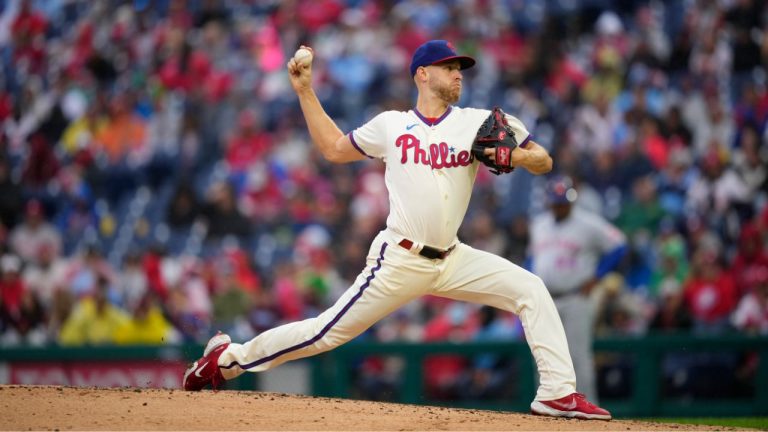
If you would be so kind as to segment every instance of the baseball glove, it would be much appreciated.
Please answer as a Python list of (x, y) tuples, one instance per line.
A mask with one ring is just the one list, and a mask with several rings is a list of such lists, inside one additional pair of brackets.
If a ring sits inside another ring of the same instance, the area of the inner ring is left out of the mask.
[[(490, 168), (493, 174), (498, 175), (511, 172), (515, 169), (510, 165), (511, 161), (511, 153), (518, 145), (513, 131), (507, 122), (505, 114), (499, 107), (495, 107), (480, 127), (478, 131), (472, 147), (472, 152), (474, 157)], [(496, 149), (495, 157), (486, 155), (484, 151), (489, 148)]]

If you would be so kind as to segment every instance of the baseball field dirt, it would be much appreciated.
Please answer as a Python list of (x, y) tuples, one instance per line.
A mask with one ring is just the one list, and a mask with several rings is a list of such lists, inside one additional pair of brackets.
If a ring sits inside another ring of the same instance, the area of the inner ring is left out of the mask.
[(193, 393), (176, 390), (148, 389), (108, 389), (49, 386), (0, 386), (0, 430), (168, 430), (184, 431), (199, 430), (372, 430), (393, 430), (400, 431), (423, 430), (506, 430), (589, 431), (721, 430), (725, 428), (633, 421), (587, 421), (543, 418), (522, 414), (334, 399), (259, 392), (207, 391)]

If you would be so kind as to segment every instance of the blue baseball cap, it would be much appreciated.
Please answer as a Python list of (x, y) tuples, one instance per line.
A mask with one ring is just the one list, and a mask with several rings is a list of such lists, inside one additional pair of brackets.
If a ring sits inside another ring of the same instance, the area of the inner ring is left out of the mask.
[(472, 67), (476, 63), (473, 58), (466, 56), (459, 56), (456, 52), (453, 44), (445, 40), (432, 40), (423, 44), (417, 48), (413, 55), (410, 70), (413, 77), (419, 67), (433, 65), (452, 60), (459, 60), (461, 70)]
[(547, 197), (549, 204), (563, 204), (575, 202), (578, 194), (574, 187), (571, 179), (566, 176), (558, 176), (550, 180), (547, 186)]

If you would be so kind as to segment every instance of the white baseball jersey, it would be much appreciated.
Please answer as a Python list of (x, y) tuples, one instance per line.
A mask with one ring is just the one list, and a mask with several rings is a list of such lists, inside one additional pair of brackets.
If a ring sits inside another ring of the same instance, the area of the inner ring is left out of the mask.
[[(479, 127), (491, 112), (481, 109), (450, 107), (441, 117), (431, 122), (414, 109), (406, 112), (388, 111), (380, 114), (364, 125), (349, 133), (349, 137), (358, 150), (370, 158), (381, 158), (386, 164), (385, 182), (389, 191), (390, 212), (386, 226), (395, 233), (416, 242), (445, 250), (455, 243), (457, 232), (466, 212), (479, 165), (471, 154), (471, 148)], [(530, 140), (530, 135), (518, 118), (508, 115), (507, 119), (519, 144), (523, 146)]]
[(541, 278), (553, 294), (563, 294), (577, 290), (594, 276), (599, 261), (602, 255), (625, 243), (624, 234), (600, 216), (574, 206), (569, 217), (557, 223), (551, 213), (541, 215), (535, 219), (531, 231), (531, 254), (533, 258), (533, 272)]
[[(426, 294), (488, 305), (517, 314), (520, 318), (539, 372), (540, 382), (536, 400), (553, 400), (573, 393), (576, 389), (575, 374), (569, 353), (565, 332), (552, 299), (540, 278), (504, 258), (471, 247), (458, 241), (456, 235), (467, 209), (479, 164), (472, 155), (471, 148), (478, 129), (491, 111), (453, 107), (433, 122), (416, 111), (383, 113), (349, 134), (354, 147), (370, 157), (383, 159), (387, 166), (385, 180), (389, 192), (390, 210), (386, 229), (379, 233), (369, 248), (366, 267), (333, 306), (316, 317), (280, 326), (262, 333), (244, 344), (231, 343), (221, 354), (218, 360), (220, 371), (227, 380), (247, 371), (256, 372), (267, 370), (288, 361), (313, 355), (332, 349), (354, 338), (379, 320), (408, 302)], [(449, 253), (441, 258), (430, 259), (418, 254), (417, 248), (402, 246), (402, 239), (446, 250), (453, 247)], [(520, 144), (524, 146), (531, 137), (518, 120), (510, 116), (509, 121)]]

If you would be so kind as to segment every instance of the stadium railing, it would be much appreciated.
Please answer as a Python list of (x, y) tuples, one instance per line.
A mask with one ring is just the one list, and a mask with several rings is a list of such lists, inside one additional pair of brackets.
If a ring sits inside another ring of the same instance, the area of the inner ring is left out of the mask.
[[(611, 365), (615, 359), (623, 359), (627, 391), (620, 397), (601, 395), (601, 403), (618, 417), (667, 416), (748, 416), (768, 414), (768, 337), (733, 335), (714, 337), (695, 337), (688, 335), (652, 335), (634, 339), (621, 338), (601, 339), (595, 342), (596, 361)], [(400, 358), (396, 387), (387, 400), (404, 403), (439, 405), (468, 408), (526, 412), (535, 392), (535, 368), (527, 345), (523, 342), (424, 343), (378, 343), (353, 341), (334, 350), (309, 359), (312, 395), (331, 397), (360, 397), (360, 392), (355, 390), (364, 358)], [(174, 346), (28, 347), (4, 348), (0, 350), (0, 383), (57, 384), (92, 386), (178, 386), (185, 364), (197, 358), (203, 347), (190, 344)], [(486, 398), (430, 399), (424, 362), (437, 355), (468, 358), (467, 364), (481, 356), (508, 358), (514, 369), (512, 398)], [(698, 375), (686, 377), (691, 381), (705, 379), (715, 389), (698, 398), (696, 391), (676, 391), (674, 386), (680, 375), (689, 374), (710, 359), (736, 359), (719, 368), (703, 367)], [(227, 384), (227, 389), (246, 390), (259, 389), (259, 374), (246, 374)], [(738, 374), (747, 391), (733, 392), (730, 385)], [(688, 370), (674, 369), (681, 364)]]

